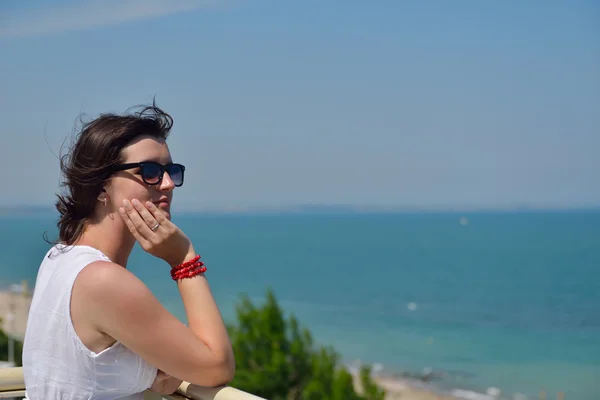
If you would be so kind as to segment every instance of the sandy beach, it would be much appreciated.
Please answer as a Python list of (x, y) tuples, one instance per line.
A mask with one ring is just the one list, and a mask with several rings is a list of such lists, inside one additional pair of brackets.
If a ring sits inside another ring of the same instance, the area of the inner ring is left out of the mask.
[(0, 327), (4, 332), (18, 338), (23, 339), (25, 332), (28, 314), (31, 303), (31, 295), (5, 290), (0, 292), (0, 319), (1, 317)]
[(375, 380), (386, 392), (386, 400), (456, 400), (456, 398), (451, 396), (443, 395), (438, 394), (432, 391), (414, 386), (407, 382), (391, 378), (376, 378)]
[[(442, 395), (428, 389), (419, 387), (417, 384), (411, 382), (407, 379), (388, 377), (378, 376), (374, 375), (373, 379), (378, 385), (386, 391), (385, 400), (457, 400), (457, 397), (446, 395)], [(362, 386), (358, 374), (354, 371), (351, 370), (354, 380), (355, 389), (358, 393), (362, 393)]]

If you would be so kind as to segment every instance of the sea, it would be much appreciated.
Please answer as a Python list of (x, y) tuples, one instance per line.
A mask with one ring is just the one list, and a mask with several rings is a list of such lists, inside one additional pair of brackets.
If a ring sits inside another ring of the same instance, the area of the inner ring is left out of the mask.
[[(208, 267), (207, 276), (225, 320), (235, 322), (235, 307), (243, 293), (259, 304), (263, 301), (267, 289), (272, 289), (287, 316), (293, 313), (319, 344), (334, 346), (346, 364), (368, 363), (387, 373), (418, 374), (432, 370), (435, 389), (473, 397), (498, 389), (504, 399), (537, 399), (542, 392), (551, 400), (563, 393), (566, 400), (600, 400), (600, 210), (573, 211), (447, 212), (313, 212), (178, 214), (173, 219), (191, 239)], [(39, 263), (49, 247), (42, 237), (46, 231), (49, 239), (56, 239), (55, 214), (9, 215), (0, 216), (0, 287), (27, 280), (33, 287)], [(184, 310), (176, 286), (168, 274), (168, 266), (136, 246), (127, 266), (147, 284), (164, 306), (185, 322)]]

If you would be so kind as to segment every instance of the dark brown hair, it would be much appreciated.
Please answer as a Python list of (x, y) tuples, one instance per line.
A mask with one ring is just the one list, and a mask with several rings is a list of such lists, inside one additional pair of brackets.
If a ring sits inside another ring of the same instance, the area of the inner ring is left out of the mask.
[(74, 143), (67, 152), (60, 159), (60, 166), (64, 179), (60, 186), (66, 188), (65, 193), (57, 195), (58, 199), (55, 205), (60, 215), (57, 225), (59, 229), (59, 242), (68, 245), (74, 244), (82, 235), (86, 222), (92, 215), (98, 202), (98, 197), (107, 181), (112, 177), (114, 166), (123, 162), (122, 157), (122, 150), (135, 139), (145, 135), (166, 140), (173, 125), (173, 120), (171, 116), (160, 109), (154, 103), (149, 106), (143, 106), (136, 112), (127, 112), (121, 115), (106, 113), (87, 123), (83, 123), (82, 130), (74, 137)]

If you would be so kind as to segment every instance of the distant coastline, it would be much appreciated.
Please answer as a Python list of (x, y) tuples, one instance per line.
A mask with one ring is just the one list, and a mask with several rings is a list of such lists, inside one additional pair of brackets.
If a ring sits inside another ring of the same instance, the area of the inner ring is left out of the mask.
[(27, 216), (31, 215), (38, 216), (45, 215), (50, 216), (55, 214), (56, 212), (53, 207), (45, 206), (34, 206), (21, 205), (17, 206), (0, 206), (0, 217), (7, 216)]
[[(365, 205), (323, 204), (305, 204), (274, 206), (202, 206), (194, 209), (185, 206), (179, 207), (174, 207), (177, 213), (187, 215), (193, 214), (198, 215), (206, 214), (211, 215), (243, 214), (254, 215), (297, 214), (417, 214), (430, 213), (434, 214), (487, 213), (534, 213), (557, 212), (600, 212), (600, 203), (596, 205), (578, 206), (529, 206), (525, 205), (505, 206), (400, 206)], [(16, 206), (0, 206), (0, 217), (11, 216), (56, 216), (55, 206), (41, 205), (18, 205)]]

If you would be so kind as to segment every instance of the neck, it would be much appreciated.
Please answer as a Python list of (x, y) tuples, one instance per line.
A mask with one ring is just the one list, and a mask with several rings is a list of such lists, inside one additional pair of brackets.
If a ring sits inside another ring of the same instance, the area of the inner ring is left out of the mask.
[(88, 223), (82, 235), (76, 244), (81, 245), (86, 245), (98, 249), (114, 262), (126, 268), (129, 256), (135, 244), (135, 240), (122, 220), (113, 214), (104, 216), (100, 221)]

